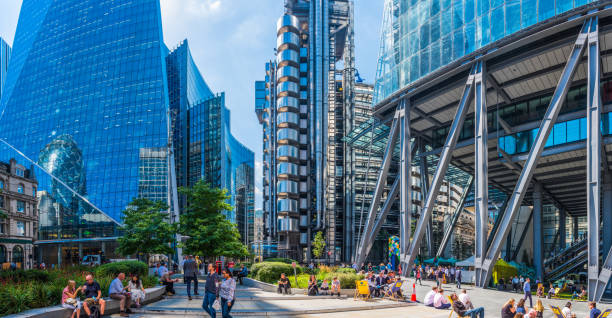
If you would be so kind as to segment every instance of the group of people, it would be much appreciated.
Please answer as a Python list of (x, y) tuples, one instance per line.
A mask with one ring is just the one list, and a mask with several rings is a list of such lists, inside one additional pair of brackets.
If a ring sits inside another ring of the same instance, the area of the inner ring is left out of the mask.
[(401, 284), (398, 285), (397, 283), (402, 281), (400, 276), (393, 271), (381, 271), (376, 276), (373, 272), (369, 272), (366, 276), (370, 293), (373, 297), (394, 296), (401, 298), (403, 297), (401, 289)]
[(477, 317), (484, 318), (484, 308), (482, 307), (474, 308), (470, 298), (464, 288), (459, 295), (453, 293), (448, 297), (444, 295), (443, 287), (433, 286), (431, 291), (426, 294), (423, 302), (426, 306), (433, 307), (437, 309), (447, 309), (452, 307), (452, 310), (462, 317), (469, 317), (473, 318)]
[[(75, 280), (70, 280), (62, 293), (62, 297), (61, 301), (62, 307), (73, 310), (71, 318), (80, 318), (81, 307), (90, 316), (94, 308), (99, 311), (100, 315), (104, 315), (106, 303), (102, 296), (101, 288), (98, 282), (94, 280), (93, 276), (90, 274), (85, 277), (85, 284), (77, 288)], [(122, 285), (125, 278), (125, 273), (119, 273), (110, 285), (108, 293), (110, 298), (120, 301), (120, 316), (127, 317), (131, 312), (130, 308), (132, 303), (138, 308), (144, 300), (146, 291), (138, 275), (132, 275), (127, 286)], [(82, 303), (79, 298), (79, 293), (82, 293), (85, 299)]]
[(422, 277), (427, 278), (425, 279), (435, 280), (437, 284), (437, 287), (441, 288), (443, 283), (451, 283), (455, 284), (458, 289), (461, 289), (462, 271), (461, 267), (455, 266), (431, 266), (427, 265), (424, 267), (420, 265), (414, 268), (415, 283), (418, 282), (422, 286)]
[[(502, 306), (501, 313), (501, 318), (539, 318), (543, 317), (544, 307), (540, 299), (537, 300), (535, 307), (530, 309), (526, 305), (524, 297), (517, 302), (512, 297)], [(561, 310), (565, 318), (576, 318), (576, 315), (573, 311), (572, 302), (567, 302)], [(589, 312), (589, 316), (586, 318), (598, 318), (601, 312), (596, 306), (596, 302), (589, 302), (588, 304)]]

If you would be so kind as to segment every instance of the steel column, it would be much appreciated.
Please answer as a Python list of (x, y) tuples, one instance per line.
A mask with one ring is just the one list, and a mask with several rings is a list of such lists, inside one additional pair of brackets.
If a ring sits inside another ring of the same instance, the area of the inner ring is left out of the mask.
[[(587, 100), (587, 174), (587, 201), (588, 237), (588, 294), (591, 301), (595, 299), (599, 276), (600, 212), (600, 200), (601, 150), (600, 113), (601, 98), (600, 93), (600, 64), (598, 30), (598, 25), (597, 16), (591, 19), (588, 36), (588, 57)], [(604, 288), (608, 281), (603, 284)]]
[(574, 216), (573, 218), (572, 216), (573, 224), (572, 238), (573, 242), (579, 241), (578, 240), (579, 231), (578, 228), (578, 217)]
[(566, 247), (566, 226), (567, 214), (565, 209), (563, 208), (559, 208), (559, 230), (558, 228), (559, 234), (559, 249), (562, 250)]
[[(401, 185), (400, 204), (400, 255), (404, 255), (407, 251), (410, 240), (411, 232), (411, 225), (412, 203), (411, 193), (412, 181), (411, 171), (412, 163), (411, 138), (410, 125), (410, 101), (403, 98), (400, 104), (401, 110), (401, 124), (400, 145), (401, 149), (400, 162), (400, 181)], [(401, 264), (401, 268), (405, 268), (406, 264)]]
[(369, 209), (368, 217), (366, 223), (366, 227), (363, 232), (356, 259), (356, 263), (360, 266), (364, 261), (367, 254), (364, 253), (364, 247), (368, 244), (367, 239), (371, 235), (374, 225), (374, 224), (382, 194), (386, 184), (387, 179), (387, 175), (392, 158), (393, 152), (399, 129), (398, 128), (400, 120), (400, 112), (397, 110), (390, 129), (389, 136), (386, 149), (384, 154), (380, 172)]
[(584, 23), (572, 50), (566, 65), (562, 73), (548, 108), (542, 120), (536, 137), (520, 175), (500, 224), (498, 232), (496, 232), (491, 245), (487, 252), (483, 263), (480, 281), (480, 287), (484, 287), (488, 284), (492, 268), (499, 254), (501, 245), (507, 236), (510, 225), (521, 205), (526, 192), (545, 144), (555, 123), (564, 102), (574, 74), (583, 53), (591, 20), (589, 19)]
[(464, 89), (457, 111), (441, 153), (440, 157), (433, 179), (431, 187), (429, 191), (414, 233), (412, 241), (407, 255), (403, 256), (402, 261), (408, 265), (404, 272), (408, 273), (419, 251), (420, 243), (423, 236), (426, 225), (429, 223), (434, 206), (445, 174), (448, 168), (452, 154), (463, 126), (464, 120), (469, 107), (470, 102), (473, 96), (474, 76), (476, 67), (473, 65)]
[(543, 215), (542, 206), (542, 187), (539, 183), (535, 183), (533, 191), (533, 212), (532, 210), (533, 218), (533, 243), (534, 263), (536, 279), (543, 282), (543, 234), (542, 213)]
[(370, 235), (367, 239), (367, 244), (363, 250), (366, 257), (369, 253), (377, 235), (385, 221), (388, 214), (391, 208), (395, 202), (398, 196), (400, 188), (400, 177), (398, 176), (395, 180), (389, 192), (386, 200), (382, 207), (380, 212), (374, 224), (373, 230)]
[[(428, 166), (426, 158), (428, 156), (420, 156), (420, 170), (421, 188), (421, 192), (422, 198), (426, 198), (429, 190), (429, 173)], [(432, 256), (432, 240), (432, 223), (431, 221), (427, 224), (426, 231), (426, 239), (427, 249), (429, 256)], [(419, 148), (421, 154), (425, 152), (425, 146), (423, 140), (419, 139), (420, 143)], [(422, 199), (422, 205), (424, 202)], [(421, 206), (421, 212), (423, 207)]]
[(525, 225), (518, 243), (512, 255), (511, 259), (513, 260), (517, 260), (518, 254), (523, 243), (529, 228), (531, 226), (531, 222), (534, 214), (532, 209), (532, 211), (530, 211), (529, 217)]
[(603, 190), (602, 229), (603, 227), (602, 240), (603, 244), (602, 246), (604, 253), (609, 250), (612, 246), (612, 176), (606, 175), (604, 178)]
[(478, 286), (483, 259), (486, 252), (486, 245), (488, 225), (488, 155), (487, 132), (486, 84), (485, 79), (486, 75), (485, 64), (481, 61), (476, 64), (476, 73), (474, 77), (475, 85), (475, 151), (475, 220), (475, 271), (476, 283)]
[(472, 187), (474, 178), (470, 175), (467, 186), (464, 190), (461, 197), (457, 207), (455, 210), (450, 222), (449, 226), (445, 229), (444, 234), (436, 255), (439, 258), (444, 252), (456, 225), (459, 218), (464, 209), (465, 201)]

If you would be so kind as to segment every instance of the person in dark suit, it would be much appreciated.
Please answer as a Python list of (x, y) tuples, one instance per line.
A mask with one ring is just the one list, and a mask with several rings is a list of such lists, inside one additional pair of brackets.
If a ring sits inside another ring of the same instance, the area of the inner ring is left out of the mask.
[(184, 281), (187, 286), (187, 292), (189, 300), (192, 300), (191, 291), (191, 283), (193, 280), (194, 286), (194, 294), (198, 296), (198, 280), (197, 275), (198, 271), (198, 267), (192, 255), (189, 255), (187, 259), (183, 265)]

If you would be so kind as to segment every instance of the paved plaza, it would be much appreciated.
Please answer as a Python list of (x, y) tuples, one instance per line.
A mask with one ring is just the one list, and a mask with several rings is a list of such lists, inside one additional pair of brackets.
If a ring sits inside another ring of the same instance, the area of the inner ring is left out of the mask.
[[(355, 300), (351, 297), (346, 298), (328, 297), (310, 297), (300, 294), (288, 295), (281, 295), (250, 287), (238, 286), (237, 295), (237, 300), (232, 312), (232, 316), (237, 317), (331, 317), (348, 317), (353, 318), (366, 317), (370, 318), (379, 317), (398, 317), (445, 318), (449, 317), (450, 310), (439, 310), (418, 304), (414, 304), (377, 299), (370, 301)], [(201, 295), (189, 301), (186, 294), (186, 286), (179, 282), (175, 287), (177, 294), (135, 310), (131, 317), (205, 317), (208, 315), (201, 309), (202, 299)], [(464, 285), (475, 305), (485, 307), (485, 317), (500, 317), (500, 309), (504, 302), (511, 298), (519, 299), (522, 294), (492, 290), (484, 290), (468, 285)], [(548, 299), (542, 299), (546, 309), (544, 318), (553, 317), (549, 305), (563, 306), (568, 300)], [(424, 281), (422, 286), (417, 284), (416, 289), (417, 299), (420, 301), (436, 282)], [(573, 305), (578, 318), (587, 317), (587, 303), (583, 301), (575, 301)], [(445, 294), (459, 292), (454, 285), (444, 284)], [(412, 287), (412, 279), (406, 287), (405, 292), (409, 297)], [(204, 281), (200, 281), (200, 292), (203, 292)], [(599, 308), (608, 308), (612, 306), (603, 304)], [(218, 310), (218, 317), (222, 316)], [(538, 298), (534, 296), (534, 302)]]

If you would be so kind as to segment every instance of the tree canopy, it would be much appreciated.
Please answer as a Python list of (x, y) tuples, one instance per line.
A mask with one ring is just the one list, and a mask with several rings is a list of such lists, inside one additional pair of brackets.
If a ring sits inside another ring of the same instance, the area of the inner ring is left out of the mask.
[(168, 254), (173, 253), (172, 245), (176, 240), (176, 231), (174, 226), (168, 223), (167, 205), (160, 201), (154, 202), (150, 200), (141, 198), (137, 198), (130, 203), (127, 209), (123, 211), (123, 224), (122, 229), (124, 233), (118, 240), (119, 245), (118, 251), (121, 255), (156, 254)]
[(203, 181), (200, 181), (190, 188), (183, 187), (179, 188), (179, 192), (187, 197), (187, 204), (180, 216), (178, 232), (186, 238), (179, 244), (183, 249), (184, 253), (199, 255), (205, 257), (213, 257), (222, 256), (239, 258), (249, 255), (247, 248), (241, 241), (237, 226), (227, 219), (224, 213), (233, 210), (228, 202), (230, 197), (225, 189), (214, 188)]

